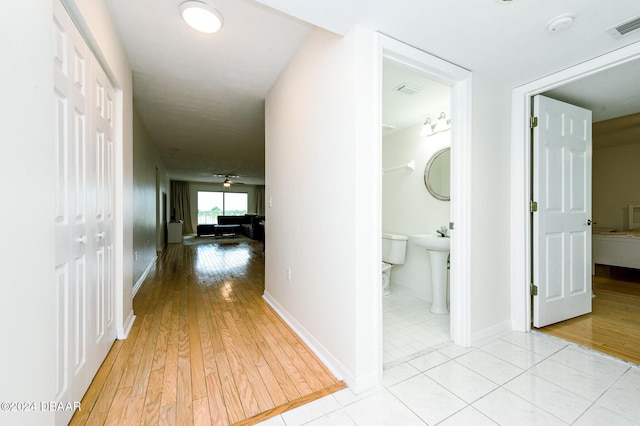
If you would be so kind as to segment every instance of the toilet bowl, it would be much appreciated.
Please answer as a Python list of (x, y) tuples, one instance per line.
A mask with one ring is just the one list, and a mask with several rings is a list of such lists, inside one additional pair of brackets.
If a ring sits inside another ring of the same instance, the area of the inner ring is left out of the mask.
[(391, 270), (394, 265), (404, 264), (406, 252), (406, 248), (408, 237), (404, 235), (393, 234), (389, 233), (382, 233), (382, 263), (381, 267), (382, 277), (382, 283), (383, 295), (387, 295), (390, 294), (390, 290), (389, 285), (391, 281)]

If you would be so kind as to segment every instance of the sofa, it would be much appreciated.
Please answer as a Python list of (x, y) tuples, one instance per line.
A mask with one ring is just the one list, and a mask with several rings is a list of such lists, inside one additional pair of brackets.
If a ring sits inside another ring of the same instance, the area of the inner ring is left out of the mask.
[[(217, 217), (218, 223), (220, 225), (238, 225), (241, 234), (255, 240), (263, 240), (264, 236), (264, 227), (260, 223), (266, 218), (263, 216), (248, 214), (247, 215), (229, 216), (221, 215)], [(212, 224), (205, 225), (197, 225), (197, 236), (211, 235), (215, 235), (215, 229), (216, 225)]]
[(265, 219), (265, 216), (257, 215), (251, 215), (251, 223), (241, 225), (243, 230), (242, 234), (252, 239), (257, 240), (264, 241), (264, 227), (262, 223)]

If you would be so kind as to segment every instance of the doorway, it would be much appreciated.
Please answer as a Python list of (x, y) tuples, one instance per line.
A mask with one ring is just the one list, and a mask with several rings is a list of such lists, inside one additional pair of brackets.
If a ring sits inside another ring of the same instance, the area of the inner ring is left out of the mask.
[[(588, 87), (603, 87), (608, 79), (625, 87), (624, 81), (629, 75), (635, 76), (640, 66), (637, 61), (615, 67), (604, 76), (597, 74), (546, 93), (545, 96), (564, 99), (571, 99), (594, 110), (594, 124), (587, 129), (593, 129), (593, 172), (582, 178), (578, 185), (594, 195), (589, 217), (593, 218), (592, 229), (594, 237), (584, 241), (590, 244), (593, 239), (593, 250), (589, 250), (587, 262), (582, 269), (587, 271), (580, 276), (588, 290), (583, 292), (571, 291), (571, 297), (583, 295), (588, 297), (588, 315), (579, 315), (567, 306), (555, 313), (559, 316), (554, 320), (541, 323), (536, 314), (544, 304), (540, 290), (533, 300), (533, 325), (539, 331), (633, 362), (639, 362), (640, 338), (636, 332), (640, 320), (640, 310), (637, 305), (640, 300), (640, 269), (632, 269), (616, 266), (638, 267), (634, 248), (635, 232), (630, 233), (626, 230), (636, 228), (627, 210), (628, 204), (639, 197), (638, 190), (630, 182), (637, 181), (640, 176), (634, 160), (640, 154), (639, 131), (634, 124), (639, 116), (640, 106), (631, 104), (628, 108), (618, 110), (618, 104), (608, 108), (598, 107), (595, 100), (604, 97), (597, 89), (588, 94)], [(584, 223), (584, 214), (576, 230), (582, 232), (592, 231)], [(538, 286), (541, 279), (534, 270), (534, 280)], [(533, 147), (538, 151), (541, 145), (536, 140)], [(571, 271), (576, 270), (576, 261), (571, 263)], [(624, 97), (618, 97), (618, 103), (624, 104)], [(607, 88), (607, 94), (615, 92), (613, 88)], [(603, 105), (610, 104), (606, 100), (598, 101)], [(594, 298), (590, 297), (592, 286)], [(577, 212), (574, 205), (572, 211)]]
[[(437, 313), (431, 312), (434, 305), (434, 288), (431, 257), (427, 250), (413, 243), (410, 235), (436, 232), (451, 223), (450, 202), (450, 165), (448, 159), (451, 133), (442, 122), (438, 132), (432, 131), (440, 116), (450, 117), (451, 86), (434, 81), (424, 74), (385, 59), (383, 63), (382, 106), (382, 201), (381, 205), (383, 241), (383, 295), (383, 366), (387, 369), (450, 343), (450, 326), (449, 313), (446, 308)], [(426, 171), (433, 158), (441, 158), (447, 159), (434, 164), (442, 166), (441, 173), (430, 173), (431, 180), (426, 180)], [(430, 183), (435, 195), (429, 192), (426, 182)], [(399, 250), (393, 252), (384, 250), (393, 246)], [(447, 275), (444, 273), (444, 286), (447, 291)], [(445, 230), (447, 242), (450, 234)]]
[[(471, 72), (380, 34), (379, 38), (382, 49), (380, 72), (385, 61), (422, 74), (440, 83), (451, 87), (451, 189), (451, 200), (450, 211), (453, 228), (450, 234), (451, 242), (451, 264), (458, 265), (450, 272), (450, 338), (455, 344), (467, 347), (471, 345), (470, 278), (470, 267), (471, 211), (463, 207), (471, 205), (471, 130)], [(382, 301), (378, 308), (380, 319), (378, 323), (382, 325)], [(382, 238), (382, 230), (378, 230), (380, 236), (379, 242)], [(380, 351), (382, 355), (382, 341), (380, 341)], [(380, 106), (382, 101), (380, 93)]]
[(532, 287), (533, 325), (537, 328), (591, 312), (591, 278), (592, 172), (592, 114), (590, 110), (545, 96), (539, 95), (533, 98), (534, 104), (532, 163), (532, 201), (530, 210), (532, 217)]
[(512, 306), (512, 323), (515, 330), (522, 331), (530, 331), (532, 306), (531, 299), (531, 268), (532, 260), (530, 228), (531, 230), (531, 220), (529, 212), (524, 206), (528, 206), (531, 199), (531, 137), (529, 127), (532, 106), (531, 99), (535, 96), (601, 72), (610, 70), (618, 66), (640, 59), (640, 45), (631, 45), (580, 64), (574, 67), (517, 88), (513, 91), (512, 137), (514, 141), (512, 155), (512, 222), (511, 240), (513, 249), (511, 258)]

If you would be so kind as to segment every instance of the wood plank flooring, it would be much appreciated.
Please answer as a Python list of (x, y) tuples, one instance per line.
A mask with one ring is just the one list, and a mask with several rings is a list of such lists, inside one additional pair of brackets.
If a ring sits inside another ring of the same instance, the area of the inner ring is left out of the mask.
[(592, 313), (575, 318), (539, 329), (540, 331), (635, 363), (640, 365), (640, 283), (628, 281), (613, 277), (594, 276), (593, 281), (593, 289), (596, 296), (593, 300)]
[(293, 332), (262, 299), (264, 288), (264, 259), (261, 242), (239, 242), (230, 244), (168, 245), (134, 299), (134, 311), (137, 317), (128, 339), (115, 343), (82, 400), (82, 410), (77, 412), (71, 420), (71, 425), (250, 425), (344, 388), (344, 383), (337, 380)]

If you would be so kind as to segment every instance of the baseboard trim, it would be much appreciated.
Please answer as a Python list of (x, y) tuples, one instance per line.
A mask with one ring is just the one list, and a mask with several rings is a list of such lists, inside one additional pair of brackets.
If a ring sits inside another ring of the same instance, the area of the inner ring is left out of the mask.
[(150, 262), (140, 277), (136, 282), (132, 289), (132, 299), (136, 294), (138, 290), (139, 290), (150, 271), (153, 266), (158, 258), (159, 257), (155, 256), (154, 257)]
[[(363, 390), (370, 389), (379, 383), (377, 375), (373, 380), (369, 377), (359, 378), (355, 377), (343, 364), (314, 337), (283, 307), (265, 290), (263, 298), (267, 303), (303, 341), (310, 349), (331, 372), (338, 380), (343, 380), (354, 393), (359, 393), (358, 389)], [(368, 383), (373, 382), (373, 384)]]
[(118, 328), (116, 331), (116, 338), (119, 340), (125, 340), (128, 336), (130, 332), (136, 317), (134, 314), (133, 310), (131, 310), (126, 321), (125, 321), (124, 325), (122, 329)]
[(513, 331), (512, 325), (510, 320), (508, 320), (503, 322), (487, 328), (477, 331), (472, 334), (472, 346), (480, 346), (493, 340), (497, 339), (506, 335)]

